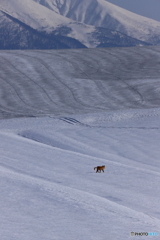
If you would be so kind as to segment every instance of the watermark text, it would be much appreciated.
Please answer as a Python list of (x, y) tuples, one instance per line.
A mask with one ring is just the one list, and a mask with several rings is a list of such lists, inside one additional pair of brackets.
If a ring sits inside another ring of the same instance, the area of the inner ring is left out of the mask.
[(158, 233), (156, 232), (131, 232), (131, 236), (158, 236)]

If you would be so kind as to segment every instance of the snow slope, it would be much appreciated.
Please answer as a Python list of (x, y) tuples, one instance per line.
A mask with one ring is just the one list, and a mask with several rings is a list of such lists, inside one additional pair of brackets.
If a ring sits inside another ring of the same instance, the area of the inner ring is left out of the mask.
[(127, 35), (137, 39), (155, 44), (159, 38), (160, 34), (160, 22), (141, 16), (126, 10), (104, 0), (80, 0), (82, 1), (76, 0), (47, 0), (43, 1), (39, 0), (35, 0), (33, 1), (38, 2), (43, 5), (55, 12), (74, 20), (87, 24), (111, 29), (127, 34)]
[[(69, 23), (72, 22), (68, 19), (57, 14), (53, 13), (48, 9), (38, 4), (38, 5), (32, 0), (24, 0), (26, 1), (15, 0), (11, 1), (13, 2), (0, 0), (0, 9), (13, 17), (14, 17), (25, 23), (25, 24), (37, 29), (43, 29), (48, 31), (53, 29), (58, 25), (63, 24), (65, 20), (67, 22), (65, 23)], [(52, 29), (50, 30), (51, 27)]]
[[(1, 239), (6, 240), (14, 239), (21, 240), (31, 239), (38, 240), (46, 239), (61, 240), (85, 240), (104, 240), (113, 238), (117, 240), (130, 239), (130, 232), (155, 232), (160, 233), (160, 220), (159, 197), (160, 187), (159, 136), (160, 109), (140, 111), (136, 110), (95, 114), (68, 116), (61, 118), (26, 118), (0, 121), (0, 187), (1, 191), (0, 198), (1, 219), (0, 217)], [(98, 165), (106, 165), (105, 173), (95, 173), (93, 168)], [(135, 239), (145, 239), (140, 236)]]

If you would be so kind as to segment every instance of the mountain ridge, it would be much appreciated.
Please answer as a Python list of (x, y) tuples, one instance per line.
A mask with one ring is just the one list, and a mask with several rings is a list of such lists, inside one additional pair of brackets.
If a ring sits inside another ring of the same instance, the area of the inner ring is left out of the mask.
[[(86, 0), (88, 1), (83, 0), (79, 1), (80, 0), (44, 0), (46, 1), (38, 0), (33, 0), (36, 2), (50, 8), (51, 9), (60, 14), (76, 21), (79, 21), (86, 24), (93, 25), (97, 27), (103, 27), (122, 32), (122, 33), (126, 34), (131, 37), (138, 39), (138, 40), (145, 41), (152, 44), (156, 44), (157, 40), (154, 35), (160, 36), (160, 22), (146, 17), (141, 16), (122, 8), (104, 0)], [(160, 43), (160, 37), (157, 42)]]
[(70, 38), (62, 36), (47, 34), (44, 32), (40, 32), (23, 23), (17, 19), (1, 11), (0, 14), (1, 20), (3, 16), (3, 20), (7, 22), (6, 26), (2, 28), (0, 24), (0, 32), (2, 33), (0, 39), (0, 49), (52, 49), (50, 48), (57, 49), (69, 49), (71, 44), (72, 48), (85, 48), (85, 46), (75, 39)]
[[(9, 45), (9, 35), (11, 36), (13, 42), (17, 40), (17, 49), (23, 49), (22, 45), (26, 45), (25, 49), (29, 48), (30, 49), (36, 49), (40, 48), (44, 49), (53, 48), (78, 48), (85, 47), (89, 48), (102, 47), (120, 47), (141, 46), (152, 45), (153, 41), (150, 42), (139, 40), (136, 38), (131, 37), (126, 34), (121, 32), (114, 29), (110, 29), (103, 26), (95, 26), (84, 23), (80, 21), (71, 19), (66, 16), (59, 15), (57, 9), (52, 10), (47, 8), (51, 3), (55, 3), (57, 7), (61, 8), (61, 14), (62, 12), (62, 7), (65, 8), (62, 4), (60, 7), (60, 1), (50, 0), (41, 1), (25, 0), (23, 2), (19, 0), (12, 0), (12, 2), (5, 2), (0, 0), (0, 8), (2, 19), (1, 17), (0, 24), (0, 31), (3, 33), (0, 38), (0, 49), (7, 49), (5, 42), (5, 39), (8, 39), (8, 49), (11, 49), (12, 41)], [(27, 44), (24, 44), (22, 39), (24, 38), (27, 43), (26, 34), (25, 36), (27, 26), (30, 27), (30, 32), (27, 32), (27, 36), (29, 35), (31, 40), (33, 33), (34, 35), (34, 39), (38, 39), (38, 41), (44, 43), (36, 45), (36, 40), (33, 40), (33, 44), (29, 39)], [(158, 36), (157, 34), (154, 42), (160, 42), (160, 31)], [(19, 47), (18, 46), (17, 36), (24, 36), (20, 38)], [(76, 3), (76, 1), (69, 0), (64, 3)], [(117, 24), (117, 19), (112, 20), (112, 25)], [(19, 23), (20, 29), (15, 23), (16, 18)], [(12, 31), (15, 27), (16, 31)], [(55, 42), (58, 40), (59, 44)], [(65, 1), (61, 1), (61, 5), (62, 3)], [(13, 20), (11, 24), (10, 20)], [(10, 27), (10, 23), (13, 27)], [(25, 30), (23, 29), (25, 24)], [(5, 13), (5, 17), (3, 16)], [(9, 20), (7, 20), (8, 16)], [(62, 42), (65, 44), (64, 46)]]

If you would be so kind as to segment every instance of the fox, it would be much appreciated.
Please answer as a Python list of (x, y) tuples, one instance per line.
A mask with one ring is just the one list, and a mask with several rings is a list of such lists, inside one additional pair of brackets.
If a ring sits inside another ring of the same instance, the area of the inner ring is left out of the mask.
[(102, 166), (100, 166), (94, 167), (94, 170), (96, 170), (96, 173), (99, 172), (103, 171), (104, 173), (105, 165)]

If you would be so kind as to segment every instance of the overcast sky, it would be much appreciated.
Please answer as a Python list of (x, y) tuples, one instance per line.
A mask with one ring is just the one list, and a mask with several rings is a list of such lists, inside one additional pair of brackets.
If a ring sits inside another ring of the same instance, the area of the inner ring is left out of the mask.
[(107, 0), (107, 1), (119, 6), (128, 10), (136, 13), (140, 15), (146, 16), (146, 17), (154, 19), (158, 21), (160, 21), (160, 0)]

